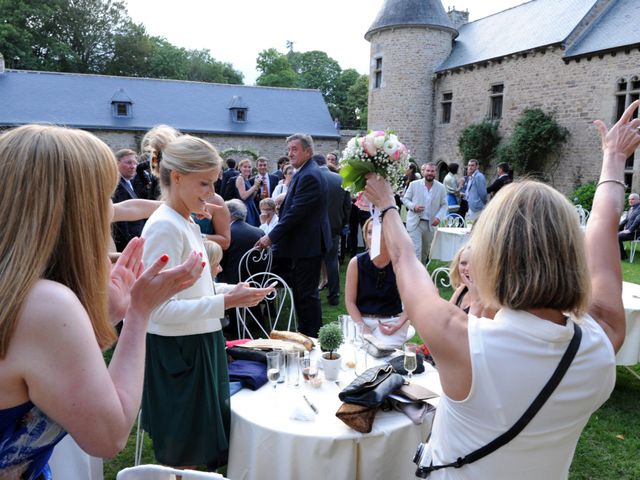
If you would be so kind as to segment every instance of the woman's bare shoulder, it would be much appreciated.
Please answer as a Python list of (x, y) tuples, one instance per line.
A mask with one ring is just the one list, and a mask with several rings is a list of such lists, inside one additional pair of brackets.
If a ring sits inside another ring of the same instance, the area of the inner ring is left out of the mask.
[(78, 318), (80, 313), (85, 319), (87, 314), (75, 293), (70, 289), (61, 283), (49, 280), (42, 279), (37, 281), (28, 294), (21, 311), (19, 327), (27, 329), (36, 328), (44, 328), (48, 330), (57, 327), (62, 322), (65, 326)]

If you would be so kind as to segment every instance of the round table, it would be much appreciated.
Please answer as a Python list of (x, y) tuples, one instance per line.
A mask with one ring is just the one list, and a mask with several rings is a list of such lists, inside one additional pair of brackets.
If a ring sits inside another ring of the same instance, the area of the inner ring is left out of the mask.
[[(428, 436), (433, 418), (433, 413), (428, 414), (421, 425), (416, 425), (401, 412), (378, 412), (371, 433), (362, 434), (350, 428), (334, 415), (341, 404), (337, 394), (355, 378), (354, 370), (342, 370), (338, 385), (326, 381), (317, 389), (302, 382), (299, 387), (290, 387), (279, 383), (275, 392), (269, 383), (256, 391), (244, 389), (231, 398), (232, 409), (230, 451), (227, 475), (230, 480), (275, 478), (315, 480), (368, 479), (413, 478), (416, 466), (411, 462), (417, 445)], [(427, 370), (422, 375), (415, 375), (412, 380), (439, 394), (441, 390), (437, 371), (426, 363)], [(314, 420), (310, 421), (293, 420), (290, 415), (295, 411), (304, 412)], [(319, 412), (315, 417), (304, 400), (303, 394), (318, 408)], [(376, 362), (369, 357), (370, 366)]]
[(459, 249), (463, 247), (466, 244), (470, 237), (470, 228), (439, 227), (436, 231), (434, 238), (431, 245), (430, 254), (430, 259), (439, 260), (447, 262), (451, 261)]

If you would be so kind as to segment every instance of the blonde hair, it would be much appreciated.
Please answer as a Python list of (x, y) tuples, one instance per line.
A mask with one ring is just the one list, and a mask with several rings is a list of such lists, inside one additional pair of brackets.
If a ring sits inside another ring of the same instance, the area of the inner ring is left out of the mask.
[(166, 147), (170, 143), (178, 137), (182, 135), (181, 132), (174, 128), (167, 125), (157, 125), (147, 132), (144, 136), (141, 143), (141, 149), (144, 154), (150, 154), (150, 166), (151, 170), (156, 176), (160, 176), (159, 169), (159, 165), (162, 159), (162, 152)]
[(538, 308), (550, 308), (572, 313), (579, 316), (587, 310), (590, 299), (590, 283), (586, 260), (584, 234), (580, 228), (575, 209), (560, 193), (545, 184), (529, 180), (506, 185), (483, 211), (475, 225), (470, 242), (474, 281), (477, 286), (479, 295), (485, 305), (496, 308), (504, 306), (519, 310)]
[(0, 136), (0, 183), (2, 191), (0, 209), (3, 213), (0, 219), (0, 302), (0, 359), (5, 357), (25, 299), (37, 281), (44, 278), (61, 283), (74, 292), (89, 315), (97, 341), (101, 348), (109, 347), (117, 338), (108, 314), (108, 281), (109, 275), (108, 242), (111, 217), (110, 198), (119, 179), (115, 156), (104, 143), (87, 132), (55, 126), (27, 125), (10, 130)]
[(243, 165), (248, 164), (253, 168), (253, 164), (251, 160), (247, 158), (243, 158), (245, 159), (241, 159), (238, 163), (237, 168), (239, 171)]
[(365, 222), (362, 227), (362, 232), (363, 240), (365, 244), (367, 251), (370, 247), (370, 243), (367, 237), (367, 231), (369, 226), (372, 222), (373, 221), (373, 217), (369, 217)]
[(223, 255), (223, 251), (221, 247), (218, 243), (209, 240), (205, 240), (204, 243), (205, 250), (207, 254), (210, 265), (213, 266), (217, 265), (221, 262)]
[(456, 289), (462, 284), (462, 280), (459, 271), (459, 267), (462, 255), (465, 251), (470, 250), (470, 246), (466, 245), (457, 251), (449, 265), (449, 274), (452, 288)]
[(221, 167), (222, 161), (215, 147), (205, 140), (189, 135), (183, 135), (177, 130), (166, 125), (158, 125), (148, 132), (143, 139), (143, 148), (150, 149), (155, 158), (159, 158), (158, 168), (161, 187), (170, 188), (171, 184), (171, 171), (176, 171), (183, 174), (193, 173), (212, 170)]

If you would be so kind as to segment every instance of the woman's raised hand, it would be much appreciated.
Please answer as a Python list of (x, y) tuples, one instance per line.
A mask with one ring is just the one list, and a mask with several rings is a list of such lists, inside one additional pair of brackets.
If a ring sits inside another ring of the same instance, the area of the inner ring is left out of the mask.
[(129, 308), (148, 316), (152, 310), (179, 292), (191, 286), (199, 279), (206, 264), (202, 259), (201, 254), (193, 252), (184, 263), (175, 267), (164, 269), (169, 259), (168, 255), (163, 255), (142, 273), (134, 283), (131, 289), (131, 303)]
[(109, 285), (109, 313), (112, 323), (115, 324), (123, 319), (129, 307), (131, 300), (131, 290), (134, 283), (143, 271), (142, 257), (144, 240), (136, 237), (131, 240), (111, 269)]
[(603, 151), (614, 154), (617, 153), (623, 154), (619, 157), (624, 162), (640, 145), (640, 118), (631, 118), (640, 105), (640, 100), (636, 100), (627, 108), (619, 120), (608, 130), (605, 124), (600, 120), (596, 120), (594, 123), (600, 134)]

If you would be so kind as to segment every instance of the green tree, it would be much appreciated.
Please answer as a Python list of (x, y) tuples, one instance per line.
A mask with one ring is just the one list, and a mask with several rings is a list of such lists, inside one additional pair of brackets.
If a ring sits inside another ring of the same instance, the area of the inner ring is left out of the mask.
[(297, 86), (298, 82), (298, 76), (293, 70), (286, 55), (282, 54), (272, 47), (259, 53), (257, 60), (257, 70), (261, 73), (255, 83), (260, 86), (268, 86), (287, 87), (292, 88)]
[(243, 84), (243, 74), (233, 69), (232, 64), (216, 61), (211, 55), (208, 49), (202, 50), (189, 50), (187, 53), (187, 58), (189, 62), (189, 70), (187, 75), (189, 80), (230, 84)]
[(328, 105), (336, 105), (336, 100), (334, 97), (334, 92), (336, 84), (341, 73), (341, 68), (338, 62), (327, 55), (325, 52), (315, 50), (302, 53), (298, 56), (296, 63), (291, 65), (298, 74), (300, 88), (319, 89)]
[(154, 73), (151, 68), (151, 63), (156, 47), (156, 41), (148, 35), (144, 26), (136, 24), (131, 24), (126, 32), (120, 33), (115, 36), (114, 43), (114, 50), (113, 55), (110, 61), (106, 66), (105, 73), (112, 75), (146, 77), (153, 77)]
[(348, 88), (346, 100), (343, 109), (343, 116), (339, 117), (344, 128), (363, 129), (367, 128), (368, 105), (369, 79), (368, 75), (359, 75), (358, 79)]
[(507, 162), (522, 172), (540, 173), (551, 170), (557, 166), (559, 150), (568, 138), (569, 132), (566, 128), (561, 126), (549, 115), (539, 109), (526, 109), (517, 122), (511, 135), (505, 144), (501, 146), (498, 152), (499, 160)]
[(490, 163), (496, 152), (500, 140), (500, 136), (498, 132), (498, 123), (487, 120), (485, 120), (480, 123), (467, 126), (461, 133), (458, 142), (459, 149), (465, 162), (471, 159), (476, 159), (482, 167), (486, 168)]

